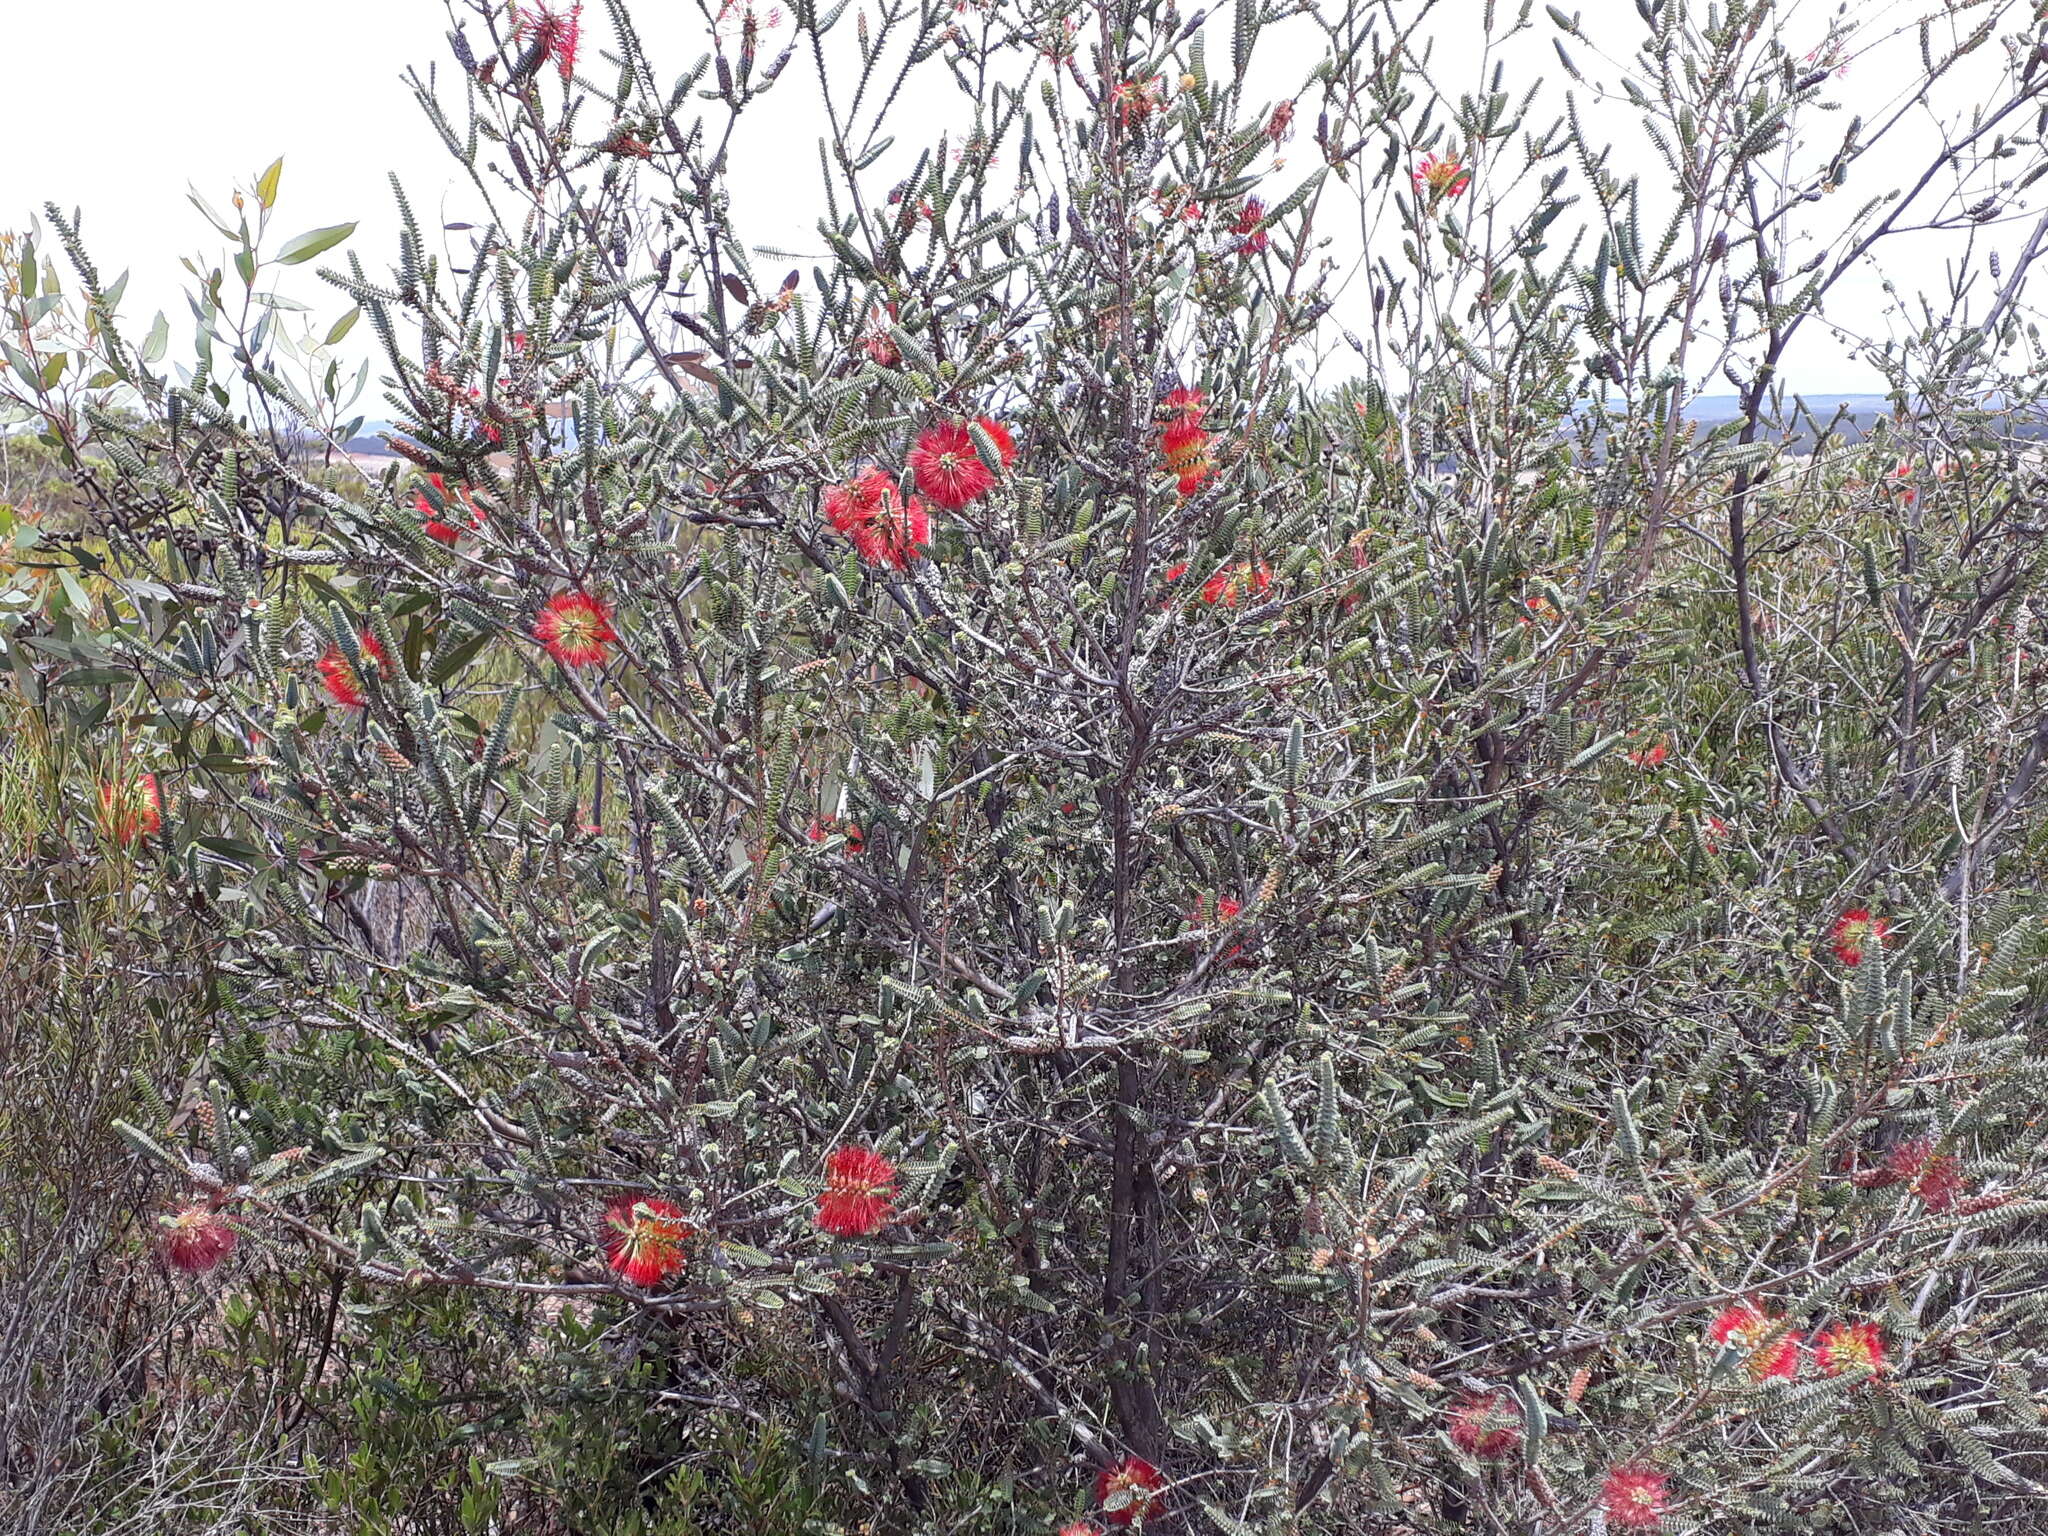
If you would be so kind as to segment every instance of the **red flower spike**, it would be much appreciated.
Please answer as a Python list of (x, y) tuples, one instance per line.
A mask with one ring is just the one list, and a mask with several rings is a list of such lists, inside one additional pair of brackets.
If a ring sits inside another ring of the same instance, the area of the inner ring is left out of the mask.
[[(1220, 896), (1215, 899), (1212, 907), (1206, 898), (1199, 902), (1194, 910), (1188, 914), (1186, 920), (1189, 926), (1198, 930), (1213, 926), (1222, 927), (1234, 922), (1242, 910), (1242, 903), (1233, 898)], [(1251, 964), (1241, 959), (1244, 946), (1240, 944), (1232, 947), (1222, 958), (1225, 963)]]
[(1110, 91), (1110, 103), (1124, 129), (1139, 128), (1163, 102), (1164, 76), (1156, 76), (1148, 81), (1127, 80), (1119, 83)]
[(1514, 1455), (1522, 1445), (1522, 1413), (1504, 1392), (1483, 1393), (1467, 1393), (1450, 1411), (1450, 1437), (1454, 1445), (1469, 1456), (1484, 1460), (1501, 1459)]
[(552, 658), (566, 667), (600, 666), (609, 656), (609, 647), (618, 638), (611, 625), (612, 609), (603, 600), (582, 591), (572, 590), (557, 594), (545, 604), (535, 619), (533, 634)]
[(901, 354), (889, 332), (889, 327), (897, 317), (897, 306), (892, 303), (885, 307), (876, 305), (869, 310), (869, 330), (856, 342), (878, 366), (893, 368), (901, 364)]
[(1668, 757), (1669, 751), (1668, 744), (1660, 740), (1628, 753), (1628, 762), (1640, 768), (1653, 768), (1661, 764)]
[(571, 81), (579, 44), (582, 4), (580, 0), (565, 13), (554, 12), (547, 4), (537, 4), (531, 10), (521, 7), (517, 13), (515, 36), (522, 44), (538, 43), (545, 57), (553, 57), (563, 82)]
[(1244, 562), (1235, 566), (1222, 568), (1205, 583), (1201, 595), (1203, 601), (1211, 606), (1238, 607), (1248, 599), (1264, 595), (1272, 587), (1271, 569), (1263, 562)]
[(855, 823), (837, 818), (818, 818), (812, 820), (807, 830), (807, 839), (813, 843), (821, 843), (834, 834), (843, 835), (845, 852), (856, 855), (864, 850), (864, 838), (861, 828)]
[(1819, 1334), (1814, 1352), (1822, 1369), (1827, 1375), (1836, 1376), (1861, 1369), (1872, 1375), (1882, 1374), (1886, 1364), (1882, 1331), (1876, 1323), (1863, 1322), (1854, 1324), (1838, 1324)]
[(1913, 505), (1917, 499), (1917, 492), (1910, 484), (1915, 470), (1910, 462), (1900, 462), (1892, 472), (1892, 478), (1895, 483), (1891, 488), (1898, 494), (1906, 505)]
[(929, 514), (922, 502), (914, 496), (902, 503), (892, 485), (885, 496), (873, 527), (873, 551), (870, 562), (904, 570), (929, 551), (931, 534)]
[(890, 1218), (898, 1171), (892, 1163), (865, 1145), (851, 1144), (837, 1147), (826, 1158), (827, 1183), (817, 1198), (816, 1225), (823, 1231), (838, 1237), (863, 1237), (875, 1235)]
[(628, 1283), (647, 1289), (680, 1272), (684, 1266), (684, 1243), (694, 1233), (678, 1205), (653, 1197), (623, 1197), (613, 1202), (605, 1212), (603, 1242), (608, 1265)]
[(1161, 450), (1166, 472), (1175, 477), (1181, 495), (1185, 497), (1194, 495), (1215, 472), (1214, 460), (1210, 451), (1211, 433), (1184, 416), (1166, 426), (1161, 435)]
[(604, 152), (620, 158), (652, 159), (653, 147), (633, 134), (621, 125), (599, 147)]
[(1667, 1506), (1667, 1476), (1646, 1466), (1631, 1465), (1615, 1468), (1608, 1473), (1602, 1485), (1602, 1504), (1610, 1525), (1631, 1529), (1653, 1529), (1660, 1525)]
[(1169, 392), (1160, 403), (1160, 413), (1170, 422), (1177, 421), (1198, 427), (1204, 420), (1208, 406), (1206, 394), (1199, 389), (1180, 387)]
[(1867, 944), (1874, 942), (1883, 947), (1892, 926), (1887, 919), (1874, 918), (1866, 908), (1859, 907), (1846, 910), (1830, 929), (1829, 940), (1837, 959), (1846, 966), (1860, 965)]
[(101, 824), (106, 834), (119, 846), (126, 847), (153, 835), (161, 829), (161, 797), (154, 773), (144, 773), (131, 778), (119, 778), (102, 784), (99, 793)]
[(951, 422), (927, 429), (917, 440), (907, 458), (919, 490), (936, 504), (949, 510), (958, 510), (987, 494), (995, 478), (978, 453), (971, 435), (963, 424)]
[(192, 1203), (184, 1206), (175, 1213), (160, 1217), (160, 1252), (171, 1267), (187, 1274), (205, 1273), (216, 1267), (236, 1246), (237, 1237), (224, 1214), (204, 1204)]
[[(330, 645), (315, 664), (326, 690), (334, 703), (345, 709), (356, 710), (364, 708), (367, 702), (362, 679), (337, 642)], [(357, 644), (360, 657), (380, 677), (389, 676), (391, 670), (389, 659), (380, 642), (368, 630), (357, 635)]]
[(1099, 1473), (1096, 1482), (1096, 1499), (1103, 1507), (1104, 1517), (1111, 1526), (1127, 1526), (1151, 1512), (1160, 1502), (1160, 1491), (1164, 1486), (1164, 1478), (1152, 1464), (1138, 1457), (1126, 1457)]
[(1863, 1176), (1857, 1181), (1864, 1187), (1879, 1187), (1900, 1182), (1910, 1182), (1914, 1193), (1930, 1212), (1943, 1213), (1951, 1208), (1965, 1185), (1960, 1162), (1952, 1155), (1936, 1153), (1934, 1140), (1929, 1137), (1920, 1137), (1898, 1144), (1888, 1155), (1878, 1177)]
[(1090, 1521), (1078, 1520), (1061, 1527), (1057, 1536), (1103, 1536), (1101, 1529)]
[(1701, 841), (1706, 850), (1711, 853), (1718, 853), (1726, 837), (1728, 829), (1727, 823), (1717, 815), (1709, 814), (1702, 818), (1701, 831)]
[(827, 521), (853, 544), (858, 556), (865, 564), (905, 569), (930, 547), (930, 520), (922, 502), (913, 497), (904, 503), (894, 481), (880, 469), (871, 466), (845, 483), (826, 488), (823, 499)]
[(1784, 1317), (1766, 1314), (1754, 1306), (1745, 1303), (1728, 1308), (1718, 1315), (1711, 1328), (1711, 1336), (1715, 1343), (1736, 1348), (1745, 1354), (1745, 1368), (1753, 1381), (1761, 1382), (1772, 1379), (1792, 1380), (1798, 1375), (1800, 1334), (1784, 1330)]
[(1243, 237), (1237, 247), (1239, 254), (1259, 254), (1268, 248), (1270, 237), (1262, 227), (1265, 216), (1264, 204), (1261, 199), (1251, 198), (1246, 200), (1231, 230), (1233, 234)]
[(1464, 194), (1470, 182), (1470, 173), (1457, 157), (1432, 154), (1419, 161), (1412, 174), (1416, 193), (1428, 196), (1432, 202), (1445, 198), (1454, 198)]
[(871, 523), (884, 495), (892, 488), (890, 478), (877, 467), (871, 465), (845, 483), (828, 486), (823, 493), (823, 505), (827, 520), (836, 531), (851, 538)]
[[(414, 503), (423, 520), (423, 531), (438, 542), (451, 546), (456, 543), (461, 530), (447, 519), (446, 514), (454, 510), (455, 501), (451, 500), (443, 475), (436, 473), (427, 476), (435, 494), (431, 498), (426, 490), (415, 491)], [(469, 512), (468, 526), (472, 529), (481, 528), (486, 520), (482, 509), (467, 486), (456, 488), (454, 496)]]

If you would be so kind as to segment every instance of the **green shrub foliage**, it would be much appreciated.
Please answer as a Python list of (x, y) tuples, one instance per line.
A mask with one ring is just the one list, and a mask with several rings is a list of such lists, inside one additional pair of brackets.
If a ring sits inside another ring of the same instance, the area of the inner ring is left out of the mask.
[[(582, 14), (473, 3), (417, 89), (477, 214), (433, 231), (401, 191), (398, 264), (376, 268), (337, 229), (274, 240), (275, 168), (218, 220), (233, 260), (200, 284), (200, 350), (179, 369), (127, 334), (69, 216), (47, 215), (92, 353), (11, 355), (9, 380), (82, 486), (70, 523), (30, 525), (5, 636), (24, 711), (105, 743), (41, 844), (119, 860), (149, 920), (203, 938), (210, 1038), (181, 1116), (179, 1061), (121, 1123), (165, 1200), (217, 1208), (240, 1236), (220, 1270), (311, 1300), (297, 1392), (330, 1394), (300, 1490), (380, 1529), (1049, 1531), (1075, 1518), (1183, 1531), (2024, 1530), (2047, 1497), (2040, 766), (2047, 748), (2037, 338), (2023, 325), (2048, 39), (2026, 6), (1933, 7), (1912, 99), (1952, 126), (1924, 146), (1833, 68), (1866, 40), (1847, 19), (1808, 40), (1768, 6), (1641, 0), (1603, 42), (1561, 13), (1483, 18), (1523, 84), (1409, 3), (1182, 17), (1170, 4), (731, 8), (681, 77), (658, 72), (618, 0)], [(1889, 412), (1855, 430), (1786, 391), (1844, 278), (1925, 228), (1948, 232), (1955, 289), (1872, 359), (1895, 384)], [(807, 255), (750, 245), (731, 157), (802, 105), (826, 134), (787, 174), (818, 211)], [(336, 347), (370, 336), (396, 465), (367, 477), (308, 447), (350, 410)], [(294, 341), (271, 284), (304, 262), (350, 312)], [(1651, 187), (1598, 141), (1595, 106), (1650, 148)], [(16, 317), (61, 288), (17, 250)], [(1693, 427), (1694, 391), (1736, 389), (1729, 426)], [(150, 772), (156, 827), (115, 814)]]

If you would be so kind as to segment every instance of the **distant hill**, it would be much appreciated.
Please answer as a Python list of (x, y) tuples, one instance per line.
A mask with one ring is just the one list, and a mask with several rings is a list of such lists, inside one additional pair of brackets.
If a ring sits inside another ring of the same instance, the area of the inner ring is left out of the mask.
[[(1859, 442), (1868, 436), (1877, 421), (1895, 414), (1891, 395), (1855, 393), (1851, 394), (1817, 394), (1800, 396), (1808, 415), (1824, 424), (1832, 422), (1838, 411), (1846, 413), (1837, 430), (1844, 441)], [(1734, 394), (1703, 394), (1686, 401), (1685, 418), (1708, 430), (1740, 418), (1740, 397)], [(359, 457), (396, 457), (382, 434), (393, 430), (388, 422), (372, 422), (344, 445), (349, 454)], [(2026, 440), (2048, 439), (2048, 417), (2015, 423), (2015, 435)], [(1787, 440), (1795, 447), (1805, 444), (1811, 433), (1803, 430), (1790, 434)]]

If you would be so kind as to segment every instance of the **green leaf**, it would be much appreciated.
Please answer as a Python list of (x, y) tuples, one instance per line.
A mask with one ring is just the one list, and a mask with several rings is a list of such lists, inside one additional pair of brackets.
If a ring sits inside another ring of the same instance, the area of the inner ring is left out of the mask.
[(277, 194), (284, 158), (280, 156), (269, 167), (258, 180), (255, 189), (260, 205), (266, 210), (274, 206)]
[(350, 332), (361, 316), (360, 305), (352, 308), (337, 320), (326, 335), (324, 344), (330, 346), (337, 344)]
[(280, 250), (276, 259), (280, 264), (293, 265), (305, 262), (336, 246), (349, 237), (357, 227), (355, 221), (346, 224), (327, 227), (310, 231), (292, 239)]
[(84, 667), (71, 669), (50, 679), (50, 686), (109, 687), (133, 681), (133, 674), (117, 668)]
[(239, 239), (240, 235), (236, 227), (230, 224), (194, 190), (188, 190), (188, 198), (207, 220), (227, 239)]

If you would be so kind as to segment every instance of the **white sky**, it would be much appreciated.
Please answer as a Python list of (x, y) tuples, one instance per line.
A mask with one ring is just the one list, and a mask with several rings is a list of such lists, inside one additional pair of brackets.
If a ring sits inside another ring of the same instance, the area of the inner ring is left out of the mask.
[[(386, 171), (401, 166), (422, 221), (473, 215), (446, 191), (446, 153), (399, 77), (405, 66), (434, 64), (453, 76), (441, 0), (353, 0), (341, 7), (291, 0), (78, 0), (8, 7), (9, 55), (36, 67), (13, 70), (8, 89), (13, 138), (0, 161), (0, 228), (19, 226), (49, 198), (84, 211), (87, 240), (106, 276), (133, 271), (124, 315), (138, 335), (155, 309), (169, 310), (175, 338), (189, 330), (177, 257), (201, 252), (217, 263), (221, 243), (186, 200), (188, 184), (222, 207), (236, 181), (246, 185), (274, 156), (285, 156), (278, 236), (354, 219), (362, 225), (351, 245), (373, 273), (387, 266), (395, 246)], [(815, 250), (816, 124), (789, 110), (771, 139), (755, 139), (737, 166), (741, 221), (749, 242)], [(702, 50), (702, 21), (687, 0), (640, 0), (633, 8), (659, 69), (677, 72)], [(1794, 371), (1794, 385), (1817, 394), (1872, 390), (1877, 377), (1830, 342), (1811, 346)], [(1918, 70), (1916, 45), (1905, 41), (1858, 62), (1843, 90), (1882, 100)], [(1543, 122), (1561, 107), (1566, 78), (1549, 50), (1552, 31), (1538, 6), (1533, 36), (1510, 54), (1512, 81), (1539, 69), (1550, 83), (1549, 105), (1531, 115)], [(1620, 35), (1626, 48), (1640, 35), (1632, 0), (1577, 0), (1589, 36)], [(1481, 0), (1442, 0), (1449, 29), (1437, 61), (1449, 90), (1477, 89), (1458, 68), (1456, 24), (1475, 20)], [(1859, 283), (1834, 315), (1861, 330), (1882, 330), (1885, 297), (1874, 277)], [(1292, 89), (1311, 57), (1276, 54), (1277, 42), (1261, 58), (1278, 95)], [(1795, 1), (1782, 8), (1817, 39), (1835, 6)], [(310, 275), (289, 290), (330, 316), (347, 306)], [(1669, 181), (1644, 144), (1619, 142), (1617, 164)], [(813, 79), (786, 79), (770, 101), (786, 109), (816, 93)], [(1908, 0), (1854, 0), (1865, 16), (1900, 12)], [(1585, 47), (1573, 51), (1588, 77), (1614, 79)], [(1297, 133), (1295, 166), (1275, 184), (1290, 188), (1308, 163)], [(601, 6), (586, 9), (593, 35), (604, 30)], [(912, 108), (936, 129), (930, 96)], [(1867, 169), (1853, 189), (1875, 188)], [(2016, 230), (1992, 241), (2011, 250)], [(810, 72), (801, 54), (791, 71)]]

